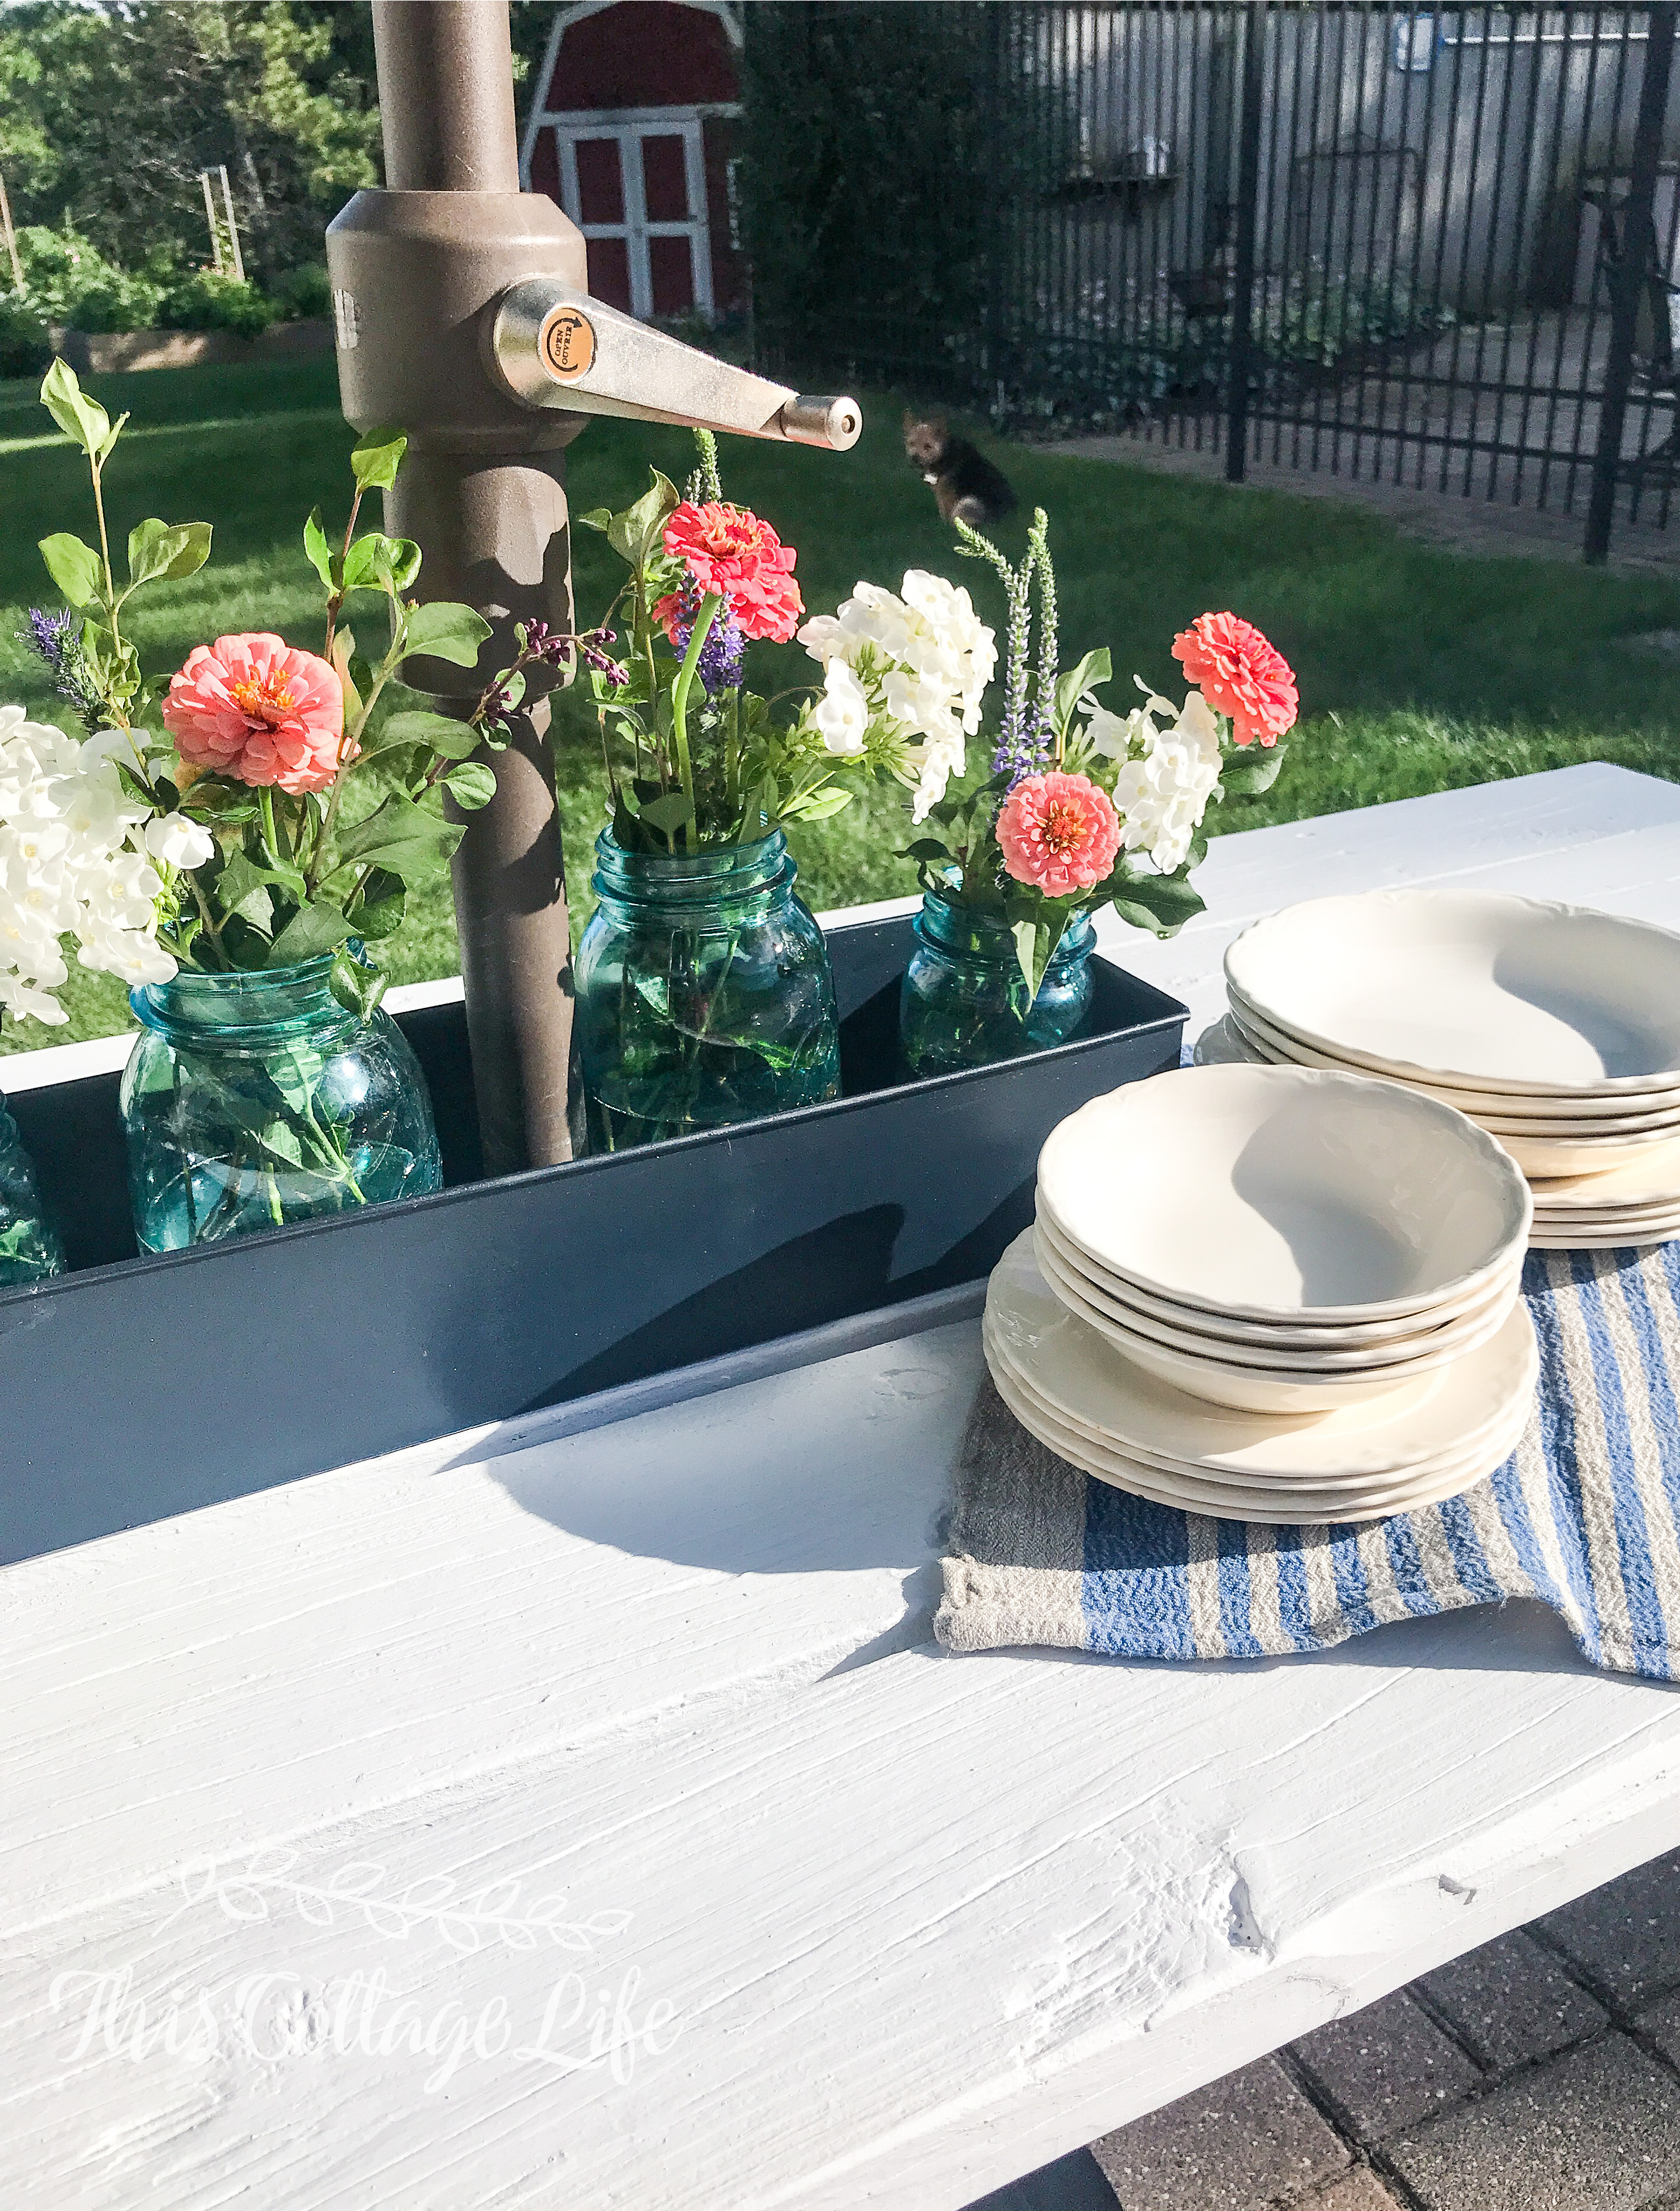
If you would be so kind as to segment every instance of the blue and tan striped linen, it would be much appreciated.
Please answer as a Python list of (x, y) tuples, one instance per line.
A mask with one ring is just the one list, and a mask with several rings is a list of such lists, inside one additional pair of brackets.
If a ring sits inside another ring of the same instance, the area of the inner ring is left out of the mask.
[(1540, 1599), (1562, 1616), (1585, 1657), (1598, 1666), (1667, 1680), (1675, 1676), (1680, 1627), (1680, 1242), (1640, 1251), (1530, 1251), (1523, 1286), (1537, 1331), (1542, 1362), (1534, 1414), (1514, 1457), (1465, 1496), (1410, 1513), (1360, 1523), (1277, 1527), (1206, 1517), (1148, 1503), (1074, 1469), (1024, 1432), (985, 1381), (960, 1452), (935, 1634), (954, 1651), (1037, 1645), (1157, 1660), (1269, 1657), (1321, 1650), (1384, 1623), (1515, 1596)]

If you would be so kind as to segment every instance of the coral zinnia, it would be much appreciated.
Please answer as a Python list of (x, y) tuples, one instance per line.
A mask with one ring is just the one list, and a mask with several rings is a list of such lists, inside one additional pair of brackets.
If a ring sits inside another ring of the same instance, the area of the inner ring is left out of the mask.
[(1298, 692), (1293, 673), (1284, 658), (1254, 626), (1229, 612), (1202, 615), (1173, 641), (1172, 652), (1215, 711), (1230, 717), (1236, 744), (1244, 747), (1257, 740), (1262, 747), (1270, 747), (1295, 724), (1298, 709)]
[(1006, 872), (1017, 881), (1036, 887), (1048, 897), (1059, 898), (1103, 881), (1113, 869), (1121, 839), (1120, 821), (1109, 795), (1084, 775), (1052, 772), (1027, 776), (1013, 787), (998, 815), (996, 832)]
[(333, 667), (316, 655), (288, 646), (281, 638), (266, 633), (219, 637), (212, 645), (196, 647), (172, 680), (160, 713), (184, 764), (202, 772), (218, 772), (251, 786), (272, 785), (296, 797), (331, 784), (340, 766), (344, 713), (341, 685)]
[(674, 511), (664, 528), (664, 546), (668, 555), (683, 563), (704, 594), (718, 593), (746, 639), (786, 642), (792, 638), (805, 609), (792, 573), (797, 558), (794, 548), (783, 546), (771, 526), (746, 510), (721, 501), (698, 506), (686, 500)]

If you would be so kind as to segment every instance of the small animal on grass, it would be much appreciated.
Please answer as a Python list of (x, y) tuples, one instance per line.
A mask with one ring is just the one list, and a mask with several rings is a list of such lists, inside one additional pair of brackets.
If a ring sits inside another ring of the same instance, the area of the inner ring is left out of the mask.
[(1008, 514), (1018, 505), (1014, 493), (1006, 476), (968, 440), (952, 434), (944, 416), (919, 417), (906, 409), (903, 423), (906, 455), (934, 491), (940, 516), (948, 524), (958, 518), (977, 528)]

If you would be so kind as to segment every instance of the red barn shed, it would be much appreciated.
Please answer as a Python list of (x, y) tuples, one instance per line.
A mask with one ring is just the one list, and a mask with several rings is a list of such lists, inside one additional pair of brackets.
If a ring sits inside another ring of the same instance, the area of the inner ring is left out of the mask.
[(739, 9), (726, 0), (575, 0), (558, 10), (534, 94), (521, 154), (524, 188), (553, 197), (585, 233), (591, 292), (644, 319), (692, 313), (714, 321), (746, 304), (733, 177), (742, 34)]

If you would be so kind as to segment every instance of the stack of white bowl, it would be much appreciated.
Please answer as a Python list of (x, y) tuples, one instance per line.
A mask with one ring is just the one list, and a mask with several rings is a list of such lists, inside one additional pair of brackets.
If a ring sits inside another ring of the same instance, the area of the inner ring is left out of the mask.
[(1197, 1051), (1200, 1064), (1239, 1059), (1381, 1076), (1464, 1112), (1507, 1148), (1534, 1186), (1533, 1244), (1553, 1247), (1617, 1247), (1661, 1241), (1680, 1233), (1680, 934), (1617, 916), (1521, 898), (1471, 891), (1403, 890), (1326, 899), (1297, 905), (1252, 926), (1231, 944), (1224, 960), (1230, 1012)]
[(1226, 1066), (1160, 1076), (1091, 1102), (1055, 1130), (1040, 1155), (1036, 1225), (1013, 1244), (992, 1276), (983, 1330), (988, 1361), (1000, 1393), (1025, 1427), (1071, 1463), (1152, 1500), (1216, 1516), (1291, 1523), (1371, 1518), (1459, 1493), (1504, 1462), (1526, 1425), (1538, 1367), (1534, 1337), (1518, 1287), (1531, 1211), (1528, 1190), (1507, 1154), (1458, 1113), (1380, 1081), (1290, 1069)]

